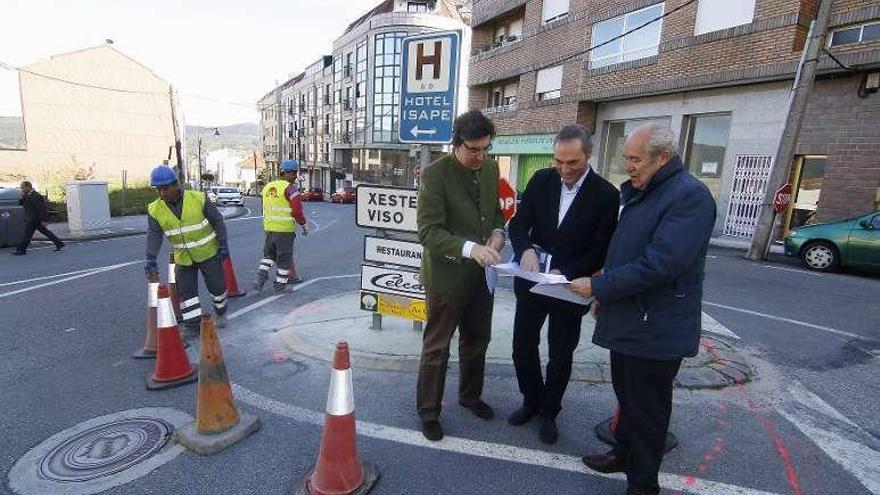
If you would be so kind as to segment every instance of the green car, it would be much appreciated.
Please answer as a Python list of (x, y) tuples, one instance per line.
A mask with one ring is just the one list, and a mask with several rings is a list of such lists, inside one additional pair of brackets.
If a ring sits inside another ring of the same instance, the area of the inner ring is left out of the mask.
[(803, 226), (792, 230), (785, 240), (785, 255), (800, 258), (805, 266), (813, 270), (825, 272), (833, 271), (840, 267), (846, 267), (876, 269), (880, 268), (880, 210), (872, 213), (836, 222)]

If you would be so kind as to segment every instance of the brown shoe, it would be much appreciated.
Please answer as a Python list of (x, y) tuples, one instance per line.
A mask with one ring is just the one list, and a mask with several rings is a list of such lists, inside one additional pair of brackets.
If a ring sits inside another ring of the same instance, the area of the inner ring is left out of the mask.
[(460, 401), (460, 405), (468, 409), (476, 416), (480, 418), (488, 420), (494, 418), (494, 410), (487, 404), (483, 400), (478, 399), (477, 401), (472, 403), (466, 404)]
[(626, 466), (625, 462), (612, 451), (610, 451), (604, 454), (590, 455), (582, 457), (582, 462), (588, 467), (596, 471), (604, 473), (610, 473), (625, 472)]
[(443, 432), (442, 427), (439, 421), (422, 421), (422, 432), (425, 438), (431, 441), (438, 441), (442, 439), (444, 435)]

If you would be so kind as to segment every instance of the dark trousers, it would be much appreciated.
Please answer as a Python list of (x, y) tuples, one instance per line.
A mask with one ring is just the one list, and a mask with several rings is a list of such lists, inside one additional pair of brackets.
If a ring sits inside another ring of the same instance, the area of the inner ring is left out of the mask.
[(175, 271), (176, 283), (180, 301), (183, 323), (190, 326), (199, 326), (202, 313), (198, 291), (198, 273), (201, 272), (208, 290), (212, 297), (215, 313), (219, 315), (224, 314), (227, 309), (227, 294), (223, 270), (220, 256), (217, 255), (202, 262), (195, 262), (191, 265), (185, 266), (179, 263), (175, 264)]
[(18, 252), (26, 252), (29, 245), (35, 232), (38, 231), (44, 235), (57, 246), (59, 246), (63, 244), (61, 240), (45, 226), (40, 221), (30, 221), (26, 223), (23, 237), (18, 247)]
[(457, 326), (459, 330), (459, 356), (460, 368), (459, 401), (469, 405), (480, 399), (483, 387), (486, 350), (490, 341), (493, 299), (486, 286), (482, 284), (474, 288), (470, 297), (454, 298), (427, 292), (427, 320), (423, 335), (423, 345), (417, 382), (417, 409), (419, 417), (424, 421), (435, 421), (439, 419), (444, 390), (451, 339)]
[(260, 262), (258, 276), (265, 280), (269, 275), (272, 266), (276, 265), (276, 282), (282, 284), (286, 284), (289, 278), (291, 265), (293, 257), (293, 246), (296, 233), (266, 232), (265, 237), (263, 253), (263, 257)]
[[(579, 342), (582, 320), (586, 307), (534, 294), (528, 291), (529, 284), (516, 287), (517, 300), (513, 339), (513, 359), (520, 391), (524, 398), (524, 406), (538, 410), (543, 417), (555, 418), (561, 410), (561, 402), (571, 375), (573, 354)], [(547, 338), (549, 355), (545, 380), (542, 375), (539, 347), (542, 327), (549, 314), (549, 321)]]
[(615, 435), (617, 442), (615, 452), (627, 465), (626, 475), (629, 487), (636, 487), (651, 493), (659, 493), (658, 474), (663, 455), (665, 442), (671, 414), (673, 382), (681, 363), (681, 359), (666, 361), (639, 358), (610, 351), (613, 387), (620, 407), (620, 415)]

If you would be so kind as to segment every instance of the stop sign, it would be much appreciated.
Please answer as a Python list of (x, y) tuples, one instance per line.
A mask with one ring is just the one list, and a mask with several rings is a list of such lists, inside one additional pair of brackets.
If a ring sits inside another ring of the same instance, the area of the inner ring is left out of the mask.
[(516, 206), (516, 193), (506, 179), (500, 178), (498, 186), (498, 194), (500, 206), (505, 222), (508, 222), (515, 212)]
[(773, 207), (776, 213), (782, 213), (788, 206), (792, 197), (792, 187), (790, 183), (786, 183), (775, 192), (773, 202)]

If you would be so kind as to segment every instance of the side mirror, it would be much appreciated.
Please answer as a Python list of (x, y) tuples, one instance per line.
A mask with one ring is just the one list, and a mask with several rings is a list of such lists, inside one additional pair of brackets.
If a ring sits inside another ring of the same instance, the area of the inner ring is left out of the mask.
[(868, 230), (873, 230), (874, 228), (871, 222), (867, 219), (862, 219), (864, 220), (859, 221), (859, 224), (863, 229)]

